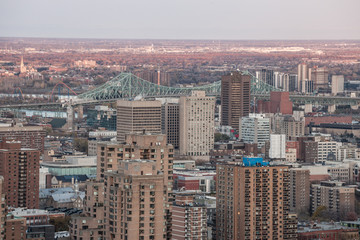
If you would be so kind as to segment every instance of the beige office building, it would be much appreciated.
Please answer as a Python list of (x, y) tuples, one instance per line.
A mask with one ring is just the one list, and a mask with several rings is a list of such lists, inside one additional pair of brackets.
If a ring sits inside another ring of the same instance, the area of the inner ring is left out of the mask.
[(143, 100), (137, 101), (121, 100), (117, 100), (117, 140), (121, 142), (125, 141), (125, 135), (129, 133), (136, 132), (143, 132), (145, 129), (145, 132), (152, 133), (161, 134), (161, 101), (147, 101)]
[(184, 96), (180, 97), (180, 155), (199, 156), (204, 156), (208, 155), (214, 144), (214, 125), (215, 97), (208, 97), (205, 95), (205, 91), (193, 91), (191, 96)]

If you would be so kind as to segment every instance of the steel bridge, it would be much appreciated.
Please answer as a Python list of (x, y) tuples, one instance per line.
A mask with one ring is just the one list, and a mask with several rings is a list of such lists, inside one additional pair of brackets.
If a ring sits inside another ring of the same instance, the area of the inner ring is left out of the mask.
[[(205, 91), (207, 95), (214, 96), (220, 96), (221, 92), (221, 81), (218, 81), (211, 84), (201, 86), (186, 88), (177, 88), (158, 85), (142, 79), (130, 73), (120, 73), (120, 74), (104, 84), (92, 90), (81, 94), (65, 103), (58, 102), (50, 103), (1, 105), (0, 108), (6, 108), (10, 109), (17, 108), (28, 108), (35, 109), (44, 108), (42, 109), (52, 108), (57, 104), (61, 109), (67, 106), (92, 105), (107, 102), (112, 102), (118, 99), (127, 98), (135, 98), (139, 96), (146, 98), (153, 97), (177, 97), (191, 94), (191, 91), (196, 90), (200, 90)], [(360, 98), (341, 97), (321, 96), (297, 95), (290, 95), (290, 99), (293, 103), (298, 104), (328, 105), (343, 105), (360, 106)], [(271, 91), (282, 91), (258, 79), (248, 71), (242, 71), (243, 74), (251, 75), (251, 96), (256, 99), (269, 100)], [(54, 93), (55, 86), (53, 90)]]
[[(196, 90), (201, 90), (205, 91), (207, 95), (214, 96), (220, 96), (221, 92), (221, 81), (218, 81), (211, 84), (189, 88), (177, 88), (158, 85), (142, 79), (130, 73), (121, 73), (113, 79), (99, 87), (84, 93), (78, 96), (78, 100), (73, 103), (83, 103), (97, 101), (104, 101), (113, 99), (130, 98), (134, 98), (138, 96), (145, 97), (177, 97), (191, 94), (191, 91)], [(360, 104), (360, 98), (340, 97), (321, 96), (301, 95), (290, 95), (290, 99), (293, 103), (298, 104), (330, 105), (348, 105), (355, 106)], [(242, 71), (243, 74), (251, 75), (251, 96), (256, 98), (256, 99), (269, 100), (271, 91), (284, 91), (274, 87), (258, 79), (248, 71)]]
[[(191, 94), (191, 91), (198, 90), (205, 91), (208, 96), (219, 96), (221, 92), (221, 81), (218, 81), (211, 84), (201, 86), (186, 88), (177, 88), (158, 85), (142, 79), (130, 73), (122, 73), (99, 87), (79, 95), (77, 96), (81, 99), (86, 100), (101, 100), (110, 99), (133, 98), (138, 96), (145, 97), (157, 97), (172, 96), (176, 97)], [(251, 76), (251, 94), (265, 94), (271, 91), (283, 91), (257, 79), (247, 71), (242, 72)]]

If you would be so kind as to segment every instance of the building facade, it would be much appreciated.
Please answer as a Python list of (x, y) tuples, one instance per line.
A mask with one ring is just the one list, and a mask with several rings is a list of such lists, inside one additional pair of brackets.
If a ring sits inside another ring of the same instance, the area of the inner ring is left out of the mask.
[(214, 124), (215, 98), (206, 96), (204, 91), (193, 91), (191, 96), (184, 96), (180, 97), (180, 155), (199, 156), (205, 156), (209, 155), (210, 151), (213, 147), (214, 143)]
[(138, 101), (118, 100), (117, 103), (117, 140), (121, 142), (125, 141), (125, 135), (129, 133), (136, 132), (144, 132), (159, 134), (161, 133), (161, 101), (148, 101), (142, 100)]
[(310, 80), (310, 76), (309, 72), (310, 72), (308, 65), (306, 63), (302, 63), (298, 65), (298, 83), (297, 90), (300, 92), (305, 93), (306, 91), (306, 81)]
[(270, 134), (270, 142), (269, 157), (272, 159), (286, 159), (286, 135), (284, 134)]
[(318, 90), (324, 89), (324, 90), (329, 88), (329, 84), (328, 79), (329, 76), (328, 69), (324, 68), (320, 68), (316, 66), (315, 65), (312, 69), (311, 67), (311, 73), (310, 78), (312, 81), (314, 86), (314, 90), (320, 91)]
[(164, 176), (157, 168), (156, 162), (149, 160), (126, 160), (121, 162), (118, 170), (114, 172), (106, 172), (104, 179), (106, 231), (108, 239), (166, 239), (171, 236), (171, 222), (169, 222), (169, 209), (165, 196), (168, 193), (164, 192)]
[(286, 115), (292, 115), (293, 107), (293, 105), (289, 98), (289, 92), (271, 92), (270, 95), (270, 112), (273, 113), (280, 113)]
[(175, 103), (164, 103), (162, 107), (162, 133), (166, 135), (168, 144), (172, 144), (174, 148), (175, 149), (179, 149), (180, 141), (180, 121), (179, 108), (180, 110), (179, 104)]
[(301, 213), (308, 213), (310, 210), (310, 175), (310, 170), (306, 169), (296, 168), (292, 168), (294, 169), (290, 169), (290, 209), (292, 212)]
[(34, 149), (22, 148), (20, 142), (12, 141), (8, 141), (4, 142), (0, 142), (0, 175), (4, 177), (3, 189), (6, 196), (6, 202), (8, 206), (17, 207), (25, 207), (35, 209), (39, 207), (39, 185), (40, 151)]
[(104, 181), (90, 181), (86, 183), (84, 203), (83, 211), (84, 215), (73, 216), (69, 225), (71, 229), (69, 229), (72, 239), (76, 240), (85, 239), (103, 239), (105, 236), (105, 232), (104, 197)]
[(172, 240), (184, 240), (191, 239), (206, 240), (208, 239), (207, 232), (207, 210), (205, 206), (197, 203), (194, 200), (194, 195), (188, 195), (188, 196), (181, 194), (175, 196), (175, 201), (172, 210), (172, 216), (173, 220), (172, 229)]
[(248, 116), (250, 112), (250, 95), (251, 75), (245, 75), (240, 72), (234, 72), (230, 74), (222, 77), (221, 84), (221, 125), (230, 126), (239, 131), (239, 119), (242, 117)]
[(239, 133), (239, 139), (241, 139), (246, 143), (257, 143), (259, 148), (263, 147), (265, 144), (265, 142), (269, 141), (270, 137), (270, 118), (268, 118), (263, 114), (249, 114), (249, 116), (247, 117), (242, 117), (239, 121), (240, 130)]
[[(250, 159), (250, 164), (239, 165), (229, 164), (217, 165), (217, 196), (216, 227), (217, 231), (216, 235), (218, 239), (296, 239), (296, 231), (297, 225), (293, 218), (289, 215), (290, 207), (290, 188), (289, 169), (285, 166), (271, 166), (261, 161), (251, 164), (252, 160)], [(291, 224), (284, 224), (287, 222), (294, 222)]]
[(42, 154), (44, 151), (44, 140), (46, 135), (46, 131), (41, 127), (33, 126), (14, 125), (10, 127), (0, 127), (0, 140), (10, 140), (21, 141), (21, 147), (26, 148), (30, 148), (39, 150)]
[(329, 181), (327, 182), (322, 182), (319, 184), (313, 184), (311, 187), (311, 197), (312, 195), (311, 204), (311, 210), (313, 214), (319, 206), (325, 206), (330, 213), (334, 214), (333, 218), (338, 218), (344, 220), (349, 213), (353, 213), (355, 210), (355, 188), (343, 186), (343, 182)]

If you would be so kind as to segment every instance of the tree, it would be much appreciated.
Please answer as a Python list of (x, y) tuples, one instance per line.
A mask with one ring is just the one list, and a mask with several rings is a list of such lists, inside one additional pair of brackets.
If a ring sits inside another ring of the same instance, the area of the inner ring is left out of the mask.
[(87, 154), (88, 148), (88, 140), (83, 138), (75, 138), (74, 141), (74, 146), (75, 150), (82, 152), (86, 152)]
[(230, 137), (228, 135), (219, 133), (215, 133), (214, 137), (214, 141), (216, 142), (221, 141), (226, 141), (230, 139)]
[(350, 221), (356, 221), (358, 218), (357, 214), (354, 212), (350, 212), (346, 214), (345, 220)]
[(70, 216), (65, 216), (63, 219), (62, 217), (52, 218), (50, 220), (50, 224), (54, 225), (55, 227), (55, 232), (62, 231), (69, 231), (69, 225), (71, 218)]
[(312, 218), (313, 220), (322, 218), (324, 214), (327, 209), (325, 206), (319, 206), (315, 211), (312, 216)]

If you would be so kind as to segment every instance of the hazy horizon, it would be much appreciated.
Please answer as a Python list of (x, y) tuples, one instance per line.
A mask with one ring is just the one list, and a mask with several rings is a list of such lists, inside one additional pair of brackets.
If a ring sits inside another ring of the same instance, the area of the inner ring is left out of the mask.
[(167, 1), (163, 0), (150, 1), (140, 0), (136, 1), (126, 0), (122, 1), (110, 0), (99, 2), (92, 0), (79, 0), (75, 1), (67, 0), (59, 1), (37, 0), (30, 1), (24, 0), (2, 0), (0, 4), (0, 37), (82, 39), (172, 40), (297, 40), (360, 40), (360, 15), (358, 11), (360, 4), (360, 0), (348, 0), (344, 1), (332, 0), (308, 0), (298, 1), (276, 0), (251, 0), (237, 1), (231, 0), (215, 1), (196, 0), (198, 1), (182, 0)]

